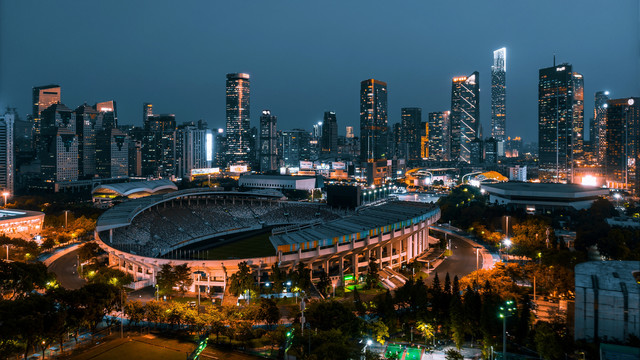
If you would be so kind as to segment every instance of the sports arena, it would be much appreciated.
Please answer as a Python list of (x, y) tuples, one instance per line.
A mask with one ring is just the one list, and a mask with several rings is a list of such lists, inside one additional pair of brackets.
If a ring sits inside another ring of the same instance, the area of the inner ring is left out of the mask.
[(412, 260), (428, 249), (428, 226), (440, 218), (440, 210), (432, 204), (391, 201), (350, 210), (333, 209), (323, 204), (286, 201), (278, 191), (224, 192), (207, 189), (189, 189), (134, 199), (117, 205), (103, 213), (97, 221), (95, 237), (99, 245), (108, 253), (110, 265), (132, 274), (135, 280), (133, 288), (155, 285), (155, 276), (163, 264), (179, 265), (187, 263), (194, 275), (193, 291), (198, 286), (225, 290), (228, 277), (237, 271), (239, 262), (247, 262), (258, 281), (266, 281), (272, 265), (287, 269), (301, 262), (314, 271), (324, 270), (330, 275), (334, 284), (340, 284), (347, 274), (355, 277), (367, 269), (370, 258), (375, 258), (381, 269), (393, 269)]

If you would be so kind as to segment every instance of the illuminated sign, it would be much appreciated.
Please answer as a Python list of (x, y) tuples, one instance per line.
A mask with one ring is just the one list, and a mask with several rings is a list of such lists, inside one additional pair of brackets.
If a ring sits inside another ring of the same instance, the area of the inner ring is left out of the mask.
[(248, 167), (245, 165), (234, 165), (230, 166), (230, 172), (235, 173), (243, 173), (248, 171)]
[(205, 142), (206, 157), (206, 161), (212, 161), (213, 159), (213, 134), (207, 130)]
[(564, 71), (565, 69), (564, 65), (563, 67), (560, 67), (556, 68), (556, 71)]
[(592, 186), (597, 186), (597, 181), (596, 177), (589, 175), (587, 175), (583, 177), (581, 183), (583, 184), (581, 185)]
[(336, 170), (339, 169), (345, 169), (346, 167), (345, 163), (343, 162), (332, 162), (332, 169)]
[(300, 169), (313, 169), (313, 162), (309, 161), (300, 161)]
[(467, 79), (466, 75), (461, 77), (455, 77), (453, 78), (453, 82), (459, 82), (466, 81)]
[(113, 112), (113, 108), (103, 107), (101, 107), (100, 110), (102, 112)]
[(192, 169), (191, 172), (191, 176), (201, 175), (216, 174), (220, 173), (220, 168), (216, 167), (217, 168), (204, 168)]

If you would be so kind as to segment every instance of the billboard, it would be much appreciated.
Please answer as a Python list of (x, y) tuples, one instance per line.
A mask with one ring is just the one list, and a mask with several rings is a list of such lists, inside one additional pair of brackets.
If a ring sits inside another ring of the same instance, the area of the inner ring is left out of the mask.
[(205, 175), (214, 174), (219, 174), (220, 172), (220, 168), (216, 167), (217, 168), (204, 168), (192, 169), (191, 172), (191, 176)]
[(309, 161), (300, 161), (300, 169), (313, 169), (313, 162)]
[(346, 166), (344, 162), (332, 162), (332, 169), (337, 170), (339, 169), (342, 170), (346, 169)]
[(233, 173), (243, 173), (248, 171), (248, 169), (247, 165), (234, 165), (230, 166), (230, 172)]

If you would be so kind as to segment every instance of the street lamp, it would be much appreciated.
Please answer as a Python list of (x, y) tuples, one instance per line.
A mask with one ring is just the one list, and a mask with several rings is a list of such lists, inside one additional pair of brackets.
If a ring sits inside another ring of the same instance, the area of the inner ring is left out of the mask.
[(155, 285), (156, 291), (156, 301), (159, 301), (159, 285), (157, 284)]
[(64, 210), (65, 216), (65, 229), (67, 229), (68, 219), (68, 214), (69, 210)]
[[(508, 238), (506, 238), (503, 240), (503, 244), (505, 248), (505, 252), (508, 256), (508, 250), (511, 245), (512, 245), (512, 241)], [(508, 257), (507, 260), (508, 262)]]
[(5, 192), (2, 193), (2, 194), (4, 198), (4, 208), (6, 208), (7, 201), (7, 197), (11, 194), (10, 193), (5, 191)]
[(506, 354), (507, 350), (506, 345), (506, 320), (508, 316), (509, 318), (516, 309), (513, 301), (508, 299), (505, 303), (505, 305), (500, 307), (500, 311), (499, 316), (503, 321), (503, 359), (506, 359)]

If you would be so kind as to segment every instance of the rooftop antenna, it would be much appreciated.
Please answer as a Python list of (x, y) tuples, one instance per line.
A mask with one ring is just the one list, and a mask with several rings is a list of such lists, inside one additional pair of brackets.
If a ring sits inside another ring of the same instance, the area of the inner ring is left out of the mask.
[(555, 53), (553, 55), (553, 66), (555, 67), (556, 66), (556, 62)]

